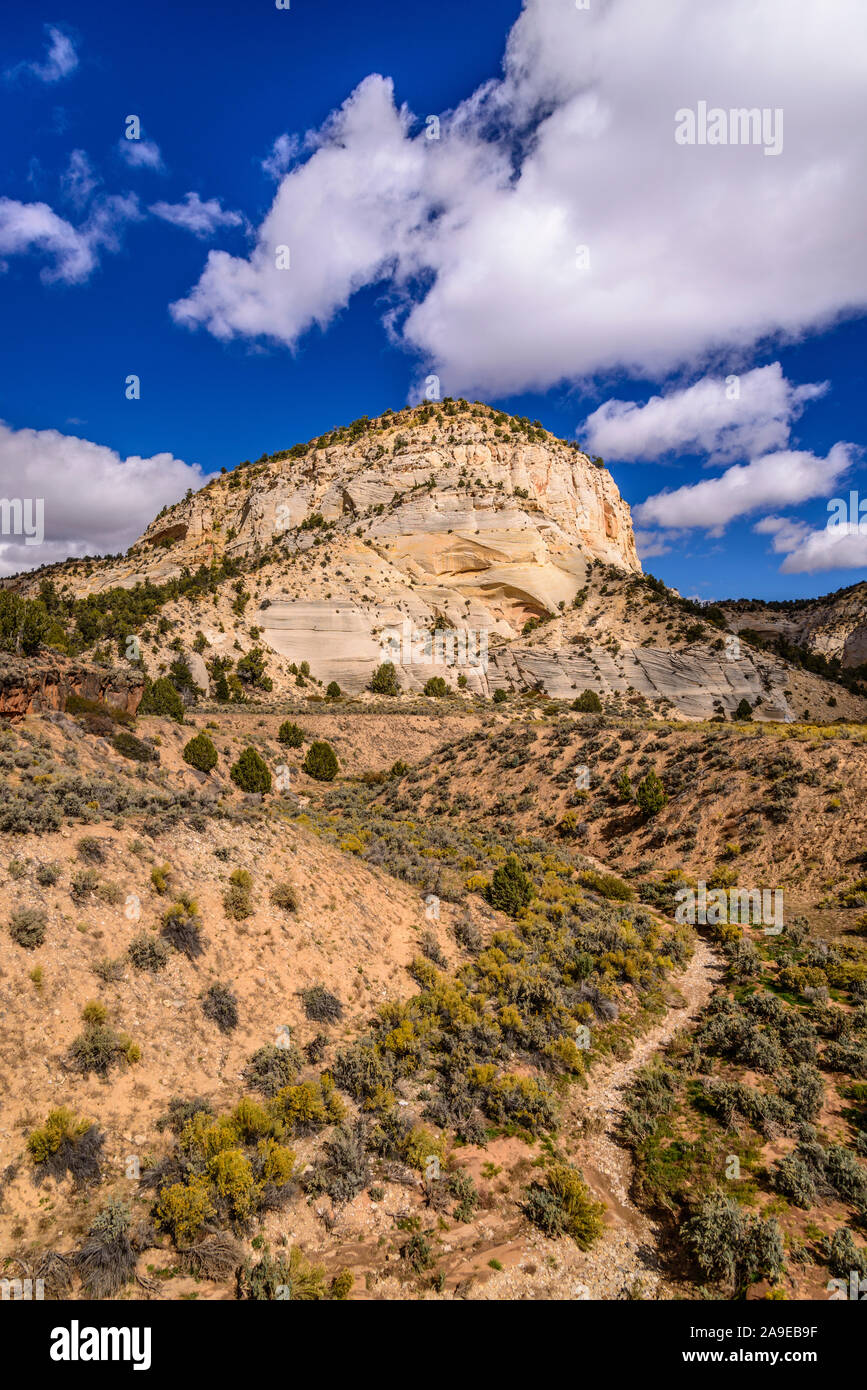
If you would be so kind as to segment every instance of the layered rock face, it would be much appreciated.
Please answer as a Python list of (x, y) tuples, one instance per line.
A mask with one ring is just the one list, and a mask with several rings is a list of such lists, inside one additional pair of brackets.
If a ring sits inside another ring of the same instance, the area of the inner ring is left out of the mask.
[(728, 663), (709, 650), (694, 650), (688, 655), (668, 650), (633, 646), (622, 647), (616, 658), (600, 648), (584, 654), (523, 648), (514, 644), (505, 650), (496, 652), (488, 671), (488, 684), (492, 689), (501, 685), (507, 688), (539, 686), (552, 698), (570, 699), (588, 687), (604, 697), (633, 693), (651, 700), (667, 700), (686, 718), (710, 720), (720, 706), (730, 717), (744, 698), (752, 705), (761, 697), (761, 718), (786, 722), (794, 717), (785, 695), (786, 672), (749, 659)]
[[(403, 689), (418, 691), (433, 674), (478, 694), (490, 695), (499, 687), (544, 689), (551, 697), (570, 698), (584, 689), (667, 702), (687, 718), (734, 712), (742, 698), (761, 705), (760, 718), (791, 719), (780, 665), (746, 652), (735, 662), (724, 661), (714, 649), (669, 650), (665, 630), (647, 629), (616, 607), (603, 578), (616, 572), (622, 587), (641, 576), (629, 509), (608, 472), (574, 447), (526, 421), (515, 421), (487, 407), (443, 402), (367, 420), (213, 478), (200, 492), (163, 511), (123, 559), (65, 563), (51, 575), (62, 592), (79, 596), (149, 580), (156, 585), (216, 562), (238, 561), (242, 577), (195, 602), (182, 599), (170, 605), (175, 645), (180, 636), (197, 685), (210, 689), (207, 662), (261, 645), (269, 653), (268, 672), (276, 697), (295, 687), (291, 667), (306, 664), (322, 686), (335, 680), (346, 694), (362, 693), (380, 662), (393, 660)], [(150, 675), (165, 671), (176, 653), (150, 640), (144, 654)], [(592, 602), (579, 612), (573, 606), (589, 582)], [(35, 589), (38, 575), (22, 582)]]
[[(320, 680), (335, 680), (348, 692), (362, 691), (375, 668), (389, 653), (385, 644), (389, 631), (427, 631), (437, 625), (505, 643), (516, 639), (528, 619), (544, 617), (571, 603), (591, 560), (640, 574), (630, 512), (610, 474), (574, 447), (536, 427), (512, 429), (495, 410), (452, 406), (445, 414), (426, 406), (366, 423), (354, 439), (343, 430), (312, 443), (294, 456), (275, 456), (215, 478), (198, 493), (160, 514), (122, 560), (63, 566), (56, 580), (77, 596), (147, 581), (158, 584), (220, 559), (265, 561), (266, 595), (253, 620), (265, 645), (288, 664), (307, 661)], [(430, 673), (396, 654), (405, 686), (415, 689)], [(216, 655), (233, 646), (227, 633), (207, 631)], [(470, 688), (484, 688), (484, 679), (473, 671)]]
[[(416, 424), (408, 411), (393, 425), (383, 416), (356, 439), (309, 446), (301, 458), (275, 457), (213, 480), (197, 494), (171, 508), (154, 521), (124, 561), (102, 569), (87, 586), (91, 589), (148, 578), (155, 582), (178, 574), (183, 566), (207, 563), (220, 556), (247, 557), (279, 544), (286, 555), (305, 547), (295, 530), (317, 515), (343, 536), (361, 530), (365, 542), (385, 549), (393, 561), (420, 578), (471, 576), (491, 572), (491, 583), (507, 585), (514, 575), (520, 587), (521, 571), (545, 571), (539, 603), (548, 587), (558, 588), (557, 572), (580, 573), (580, 560), (590, 557), (640, 573), (629, 510), (609, 473), (567, 444), (545, 434), (544, 441), (492, 427), (493, 417), (478, 419), (466, 409), (439, 425), (435, 419)], [(559, 590), (574, 593), (574, 583), (560, 579)]]
[(23, 658), (4, 654), (0, 658), (0, 716), (10, 719), (20, 718), (30, 714), (64, 710), (69, 695), (77, 695), (89, 700), (98, 701), (133, 715), (141, 699), (144, 682), (143, 677), (137, 673), (119, 669), (102, 669), (56, 656)]
[(867, 663), (867, 583), (861, 582), (844, 590), (802, 605), (772, 607), (760, 604), (721, 605), (733, 629), (750, 628), (766, 638), (780, 636), (828, 659), (837, 658), (843, 667), (852, 668)]
[[(255, 616), (267, 644), (289, 662), (307, 660), (323, 682), (335, 680), (349, 692), (363, 689), (378, 662), (393, 658), (406, 688), (418, 688), (449, 661), (417, 661), (406, 656), (411, 634), (430, 631), (437, 623), (454, 632), (471, 634), (470, 642), (513, 641), (528, 619), (544, 616), (571, 602), (592, 558), (640, 573), (629, 511), (609, 474), (561, 443), (506, 443), (488, 440), (474, 420), (453, 425), (452, 442), (436, 443), (425, 435), (397, 437), (391, 451), (379, 443), (357, 450), (340, 445), (317, 452), (300, 481), (281, 472), (255, 491), (239, 519), (229, 553), (248, 553), (271, 528), (294, 528), (316, 513), (344, 539), (334, 547), (329, 573), (330, 596), (301, 598), (271, 590), (268, 605)], [(284, 553), (305, 552), (313, 538), (291, 533), (283, 543)], [(484, 671), (471, 666), (466, 672), (470, 689), (486, 689)]]

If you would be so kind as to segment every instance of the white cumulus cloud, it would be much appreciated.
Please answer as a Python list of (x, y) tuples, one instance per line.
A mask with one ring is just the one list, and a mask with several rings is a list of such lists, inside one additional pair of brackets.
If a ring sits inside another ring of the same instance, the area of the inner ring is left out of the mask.
[(577, 433), (591, 451), (610, 460), (654, 460), (675, 453), (708, 454), (711, 464), (752, 457), (784, 447), (789, 440), (791, 426), (807, 402), (821, 397), (828, 390), (828, 382), (793, 386), (784, 376), (779, 361), (738, 375), (730, 374), (727, 378), (707, 376), (686, 388), (655, 396), (644, 404), (610, 399), (589, 416)]
[(70, 284), (80, 284), (86, 281), (98, 265), (100, 250), (119, 250), (121, 232), (125, 224), (140, 218), (137, 200), (134, 195), (118, 196), (103, 197), (95, 201), (86, 220), (78, 228), (59, 216), (50, 206), (42, 202), (26, 203), (0, 197), (0, 257), (34, 253), (50, 258), (40, 273), (45, 283), (58, 281)]
[[(867, 89), (863, 71), (867, 18), (863, 0), (729, 0), (722, 6), (679, 0), (608, 0), (581, 11), (566, 0), (529, 0), (509, 36), (503, 72), (441, 118), (440, 139), (430, 139), (395, 102), (390, 82), (371, 75), (301, 151), (309, 157), (290, 168), (300, 149), (283, 136), (267, 162), (281, 181), (248, 259), (212, 251), (196, 286), (172, 309), (177, 320), (221, 336), (269, 337), (292, 347), (312, 325), (326, 325), (360, 287), (388, 279), (392, 294), (388, 330), (455, 394), (507, 394), (619, 369), (656, 381), (671, 371), (713, 369), (775, 335), (786, 341), (867, 305), (867, 265), (852, 229), (865, 220), (867, 185), (860, 175), (867, 155)], [(703, 101), (724, 107), (783, 110), (783, 151), (773, 160), (753, 145), (687, 146), (675, 143), (676, 111)], [(274, 273), (276, 245), (291, 247), (291, 270)]]
[(171, 306), (176, 321), (190, 325), (203, 324), (218, 338), (262, 335), (292, 345), (311, 324), (325, 325), (359, 287), (377, 280), (410, 252), (409, 236), (417, 215), (413, 206), (424, 168), (424, 151), (406, 138), (408, 116), (394, 108), (392, 84), (379, 77), (367, 78), (332, 119), (313, 157), (285, 178), (257, 235), (257, 243), (249, 259), (211, 250), (201, 279), (188, 297)]
[(827, 496), (853, 464), (856, 452), (853, 446), (840, 441), (831, 448), (825, 459), (807, 451), (782, 450), (751, 460), (747, 465), (733, 465), (719, 476), (656, 494), (634, 507), (634, 516), (643, 526), (701, 528), (718, 533), (732, 520), (765, 509), (798, 505), (813, 498)]
[(842, 524), (831, 524), (819, 529), (812, 529), (805, 523), (769, 515), (754, 526), (755, 532), (773, 535), (772, 545), (775, 552), (785, 554), (786, 558), (780, 568), (782, 573), (813, 573), (835, 569), (864, 568), (867, 564), (867, 519), (850, 521)]
[(785, 553), (796, 548), (810, 533), (810, 526), (801, 519), (771, 515), (761, 519), (753, 528), (756, 533), (772, 536), (772, 548), (777, 553)]
[[(53, 430), (15, 429), (0, 420), (0, 498), (43, 501), (44, 539), (41, 545), (28, 544), (23, 534), (0, 534), (0, 574), (7, 575), (72, 556), (125, 551), (163, 506), (177, 501), (189, 487), (199, 489), (206, 480), (200, 465), (190, 465), (166, 452), (146, 458), (135, 456), (124, 458), (109, 447)], [(31, 504), (30, 518), (36, 514)]]

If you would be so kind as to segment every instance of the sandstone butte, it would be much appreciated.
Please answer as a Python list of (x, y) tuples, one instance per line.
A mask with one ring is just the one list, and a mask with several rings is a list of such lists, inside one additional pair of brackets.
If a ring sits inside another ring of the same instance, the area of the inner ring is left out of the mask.
[[(207, 659), (226, 652), (254, 625), (278, 694), (288, 687), (287, 666), (305, 661), (323, 685), (335, 680), (346, 694), (362, 693), (378, 663), (394, 655), (402, 688), (418, 692), (431, 675), (465, 676), (467, 693), (490, 696), (497, 690), (543, 689), (551, 698), (569, 698), (589, 687), (604, 697), (639, 695), (689, 719), (733, 712), (743, 698), (762, 704), (758, 717), (789, 721), (795, 714), (785, 695), (786, 671), (780, 662), (743, 648), (736, 661), (709, 643), (677, 651), (664, 634), (621, 619), (613, 603), (592, 617), (575, 610), (575, 599), (595, 573), (641, 576), (630, 511), (603, 463), (535, 425), (477, 404), (442, 402), (368, 419), (213, 477), (202, 489), (163, 511), (124, 556), (67, 562), (18, 581), (30, 593), (47, 574), (62, 591), (78, 597), (149, 581), (158, 585), (198, 567), (230, 558), (256, 574), (255, 594), (241, 621), (228, 600), (173, 613), (189, 638), (203, 631), (208, 647), (190, 655), (194, 678), (208, 691)], [(384, 635), (437, 630), (485, 638), (488, 663), (459, 667), (410, 660), (408, 641), (396, 655), (383, 648)], [(154, 675), (165, 652), (145, 662)]]

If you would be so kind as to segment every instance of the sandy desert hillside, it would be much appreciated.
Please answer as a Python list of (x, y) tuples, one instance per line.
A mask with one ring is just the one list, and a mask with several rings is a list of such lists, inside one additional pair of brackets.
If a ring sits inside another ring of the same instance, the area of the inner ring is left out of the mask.
[[(603, 466), (537, 427), (461, 401), (366, 420), (225, 474), (157, 519), (126, 556), (68, 563), (5, 583), (0, 604), (0, 1277), (42, 1279), (46, 1298), (203, 1299), (358, 1299), (809, 1298), (867, 1258), (867, 697), (856, 667), (813, 660), (802, 631), (777, 647), (726, 608), (694, 604), (640, 570), (627, 507)], [(404, 623), (436, 640), (485, 633), (488, 663), (421, 661), (401, 644), (389, 661), (382, 632)], [(723, 894), (727, 916), (683, 916), (682, 902), (704, 890)], [(728, 912), (742, 892), (750, 911)]]
[[(72, 694), (68, 711), (19, 717), (0, 732), (3, 923), (0, 945), (3, 1026), (0, 1239), (7, 1277), (44, 1278), (49, 1296), (268, 1297), (287, 1279), (303, 1296), (364, 1298), (689, 1297), (703, 1280), (701, 1241), (684, 1233), (722, 1193), (731, 1152), (740, 1156), (747, 1208), (771, 1250), (750, 1275), (753, 1297), (779, 1285), (792, 1297), (818, 1296), (846, 1231), (862, 1222), (866, 971), (862, 729), (667, 724), (523, 699), (507, 710), (447, 698), (324, 707), (299, 693), (289, 710), (209, 707), (177, 719), (142, 717)], [(758, 927), (695, 928), (674, 922), (672, 888), (704, 874), (713, 883), (793, 885), (783, 935), (767, 938)], [(624, 767), (636, 784), (654, 766), (670, 799), (650, 816), (610, 793)], [(245, 791), (229, 773), (248, 749), (284, 776), (268, 790)], [(333, 780), (311, 774), (310, 749), (327, 743), (338, 755)], [(218, 760), (205, 774), (183, 755), (206, 735)], [(102, 1284), (86, 1260), (94, 1240), (111, 1255)], [(589, 795), (573, 785), (576, 758), (594, 770)], [(840, 868), (827, 859), (828, 824), (836, 828)]]
[[(185, 723), (131, 717), (71, 699), (75, 712), (19, 719), (2, 734), (4, 930), (0, 938), (3, 1013), (0, 1241), (10, 1277), (23, 1270), (47, 1279), (49, 1294), (80, 1289), (74, 1255), (108, 1200), (131, 1207), (133, 1295), (226, 1297), (258, 1231), (280, 1248), (297, 1244), (332, 1277), (354, 1274), (356, 1297), (481, 1295), (499, 1268), (562, 1297), (584, 1267), (577, 1245), (561, 1264), (522, 1216), (520, 1204), (552, 1126), (576, 1133), (577, 1118), (560, 1103), (585, 1066), (572, 1038), (574, 1009), (616, 1052), (675, 996), (667, 981), (689, 954), (689, 934), (642, 913), (633, 926), (577, 884), (577, 859), (525, 843), (521, 857), (534, 874), (555, 879), (584, 922), (598, 924), (609, 947), (631, 944), (640, 974), (619, 984), (616, 957), (609, 964), (611, 1005), (573, 1000), (567, 936), (556, 949), (562, 997), (542, 1027), (534, 1003), (495, 983), (504, 946), (529, 988), (540, 965), (509, 898), (498, 908), (475, 891), (432, 896), (447, 860), (494, 872), (508, 860), (509, 842), (454, 823), (341, 825), (340, 794), (373, 798), (385, 775), (381, 758), (428, 749), (469, 725), (467, 717), (313, 714), (303, 742), (327, 735), (341, 755), (340, 780), (332, 787), (303, 772), (301, 749), (280, 748), (278, 719), (247, 714)], [(184, 1120), (195, 1114), (244, 1118), (227, 1150), (252, 1191), (242, 1199), (228, 1174), (216, 1182), (207, 1219), (173, 1211), (213, 1139), (194, 1157)], [(244, 746), (292, 767), (292, 788), (279, 795), (242, 792), (225, 773)], [(220, 764), (206, 777), (181, 756), (197, 728), (213, 737)], [(349, 1146), (331, 1174), (328, 1144)], [(432, 1158), (441, 1164), (441, 1178), (426, 1177)]]
[[(863, 724), (773, 726), (744, 723), (729, 727), (621, 718), (614, 727), (602, 716), (576, 715), (540, 704), (486, 732), (468, 731), (435, 752), (382, 794), (383, 805), (443, 812), (454, 806), (482, 825), (544, 834), (553, 844), (570, 844), (608, 863), (653, 900), (672, 906), (675, 889), (685, 882), (737, 883), (757, 887), (785, 886), (789, 916), (808, 913), (813, 926), (833, 938), (850, 932), (857, 915), (847, 897), (854, 882), (863, 876), (867, 786), (867, 740)], [(649, 822), (636, 801), (636, 790), (650, 771), (660, 778), (668, 799)]]

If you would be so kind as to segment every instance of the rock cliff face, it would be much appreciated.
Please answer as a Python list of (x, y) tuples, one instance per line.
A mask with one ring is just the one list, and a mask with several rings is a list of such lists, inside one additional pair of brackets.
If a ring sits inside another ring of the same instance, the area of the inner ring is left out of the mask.
[(766, 638), (782, 637), (828, 659), (838, 658), (843, 667), (852, 668), (867, 663), (867, 583), (861, 582), (842, 590), (807, 603), (775, 606), (764, 605), (759, 602), (741, 602), (721, 605), (733, 629), (750, 628)]
[[(264, 648), (274, 697), (296, 691), (295, 669), (304, 663), (322, 687), (335, 680), (346, 694), (362, 693), (380, 662), (394, 660), (402, 689), (419, 691), (433, 674), (472, 693), (490, 696), (497, 688), (546, 690), (551, 697), (569, 698), (587, 688), (629, 701), (642, 696), (688, 718), (734, 712), (744, 698), (758, 709), (757, 718), (792, 719), (783, 664), (745, 649), (737, 661), (723, 659), (719, 635), (707, 629), (684, 650), (685, 619), (671, 597), (655, 615), (635, 547), (630, 512), (609, 473), (577, 449), (526, 420), (514, 420), (486, 406), (444, 402), (365, 420), (213, 478), (200, 492), (163, 511), (124, 557), (66, 562), (49, 573), (61, 594), (78, 597), (148, 581), (157, 585), (214, 564), (220, 583), (204, 592), (170, 599), (163, 610), (169, 626), (147, 632), (142, 653), (149, 675), (163, 674), (182, 649), (197, 685), (213, 694), (207, 666), (217, 656), (231, 668), (252, 645)], [(19, 586), (32, 593), (44, 575), (23, 577)]]
[(688, 653), (633, 645), (621, 647), (616, 657), (599, 648), (578, 656), (566, 650), (529, 649), (513, 643), (508, 649), (496, 652), (488, 672), (489, 687), (540, 687), (552, 698), (570, 699), (588, 687), (603, 696), (635, 694), (651, 701), (665, 700), (684, 717), (709, 720), (721, 709), (731, 716), (743, 698), (753, 705), (761, 699), (761, 718), (786, 722), (794, 717), (785, 695), (786, 671), (748, 659), (729, 663), (707, 648), (692, 648)]
[[(533, 571), (534, 604), (544, 606), (547, 597), (574, 593), (574, 576), (590, 558), (640, 573), (629, 510), (609, 473), (575, 448), (538, 429), (515, 430), (497, 425), (497, 411), (461, 409), (448, 418), (423, 408), (370, 422), (352, 439), (347, 431), (312, 442), (296, 457), (275, 455), (222, 476), (156, 518), (123, 561), (101, 566), (87, 578), (83, 591), (177, 576), (184, 566), (194, 566), (224, 556), (239, 559), (274, 550), (287, 557), (305, 548), (315, 535), (297, 530), (318, 517), (336, 537), (361, 534), (366, 544), (385, 550), (410, 578), (451, 580), (491, 574), (491, 585), (521, 584), (524, 573)], [(76, 588), (75, 568), (66, 572)]]
[(101, 702), (128, 713), (134, 714), (142, 697), (143, 677), (127, 670), (98, 668), (52, 655), (29, 658), (21, 658), (3, 654), (0, 658), (0, 716), (12, 720), (31, 714), (64, 710), (69, 696), (74, 695)]

